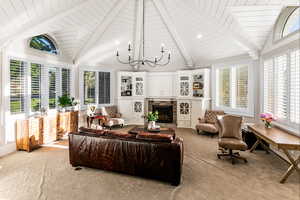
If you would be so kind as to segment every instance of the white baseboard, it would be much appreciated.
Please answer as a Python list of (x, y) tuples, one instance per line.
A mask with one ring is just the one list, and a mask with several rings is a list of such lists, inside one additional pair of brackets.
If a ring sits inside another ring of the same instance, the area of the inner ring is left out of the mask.
[(1, 157), (8, 154), (16, 151), (16, 144), (14, 143), (8, 143), (10, 144), (1, 145), (0, 148), (0, 157)]

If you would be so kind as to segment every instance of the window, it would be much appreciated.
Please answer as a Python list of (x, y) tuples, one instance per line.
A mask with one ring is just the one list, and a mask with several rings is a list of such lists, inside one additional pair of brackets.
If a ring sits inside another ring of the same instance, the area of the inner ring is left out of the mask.
[(49, 95), (49, 101), (48, 99), (49, 103), (49, 108), (51, 109), (56, 108), (56, 92), (57, 94), (56, 85), (57, 81), (56, 80), (57, 68), (53, 67), (49, 67), (51, 68), (48, 68), (48, 79)]
[(96, 72), (89, 71), (85, 71), (84, 74), (84, 104), (92, 104), (96, 103), (96, 90), (95, 92), (96, 86)]
[(65, 95), (71, 96), (70, 95), (70, 83), (71, 85), (70, 76), (70, 69), (62, 68), (61, 73), (61, 84), (62, 92), (62, 96)]
[(228, 113), (238, 114), (245, 115), (249, 116), (249, 115), (253, 116), (253, 105), (250, 104), (250, 98), (249, 87), (252, 83), (249, 83), (250, 79), (250, 68), (248, 63), (244, 65), (236, 65), (230, 66), (214, 67), (214, 75), (216, 79), (216, 83), (214, 93), (214, 106), (216, 109), (220, 109), (224, 110)]
[(282, 33), (282, 37), (284, 37), (290, 34), (299, 30), (300, 28), (300, 9), (299, 7), (295, 9), (294, 9), (287, 19), (284, 26)]
[(41, 105), (41, 64), (31, 63), (31, 111), (34, 112), (40, 111)]
[(12, 114), (17, 114), (21, 113), (25, 111), (25, 79), (26, 63), (21, 61), (15, 60), (10, 60), (10, 110)]
[(39, 35), (31, 38), (29, 46), (34, 49), (41, 50), (39, 51), (44, 51), (48, 52), (52, 54), (58, 54), (58, 51), (55, 44), (54, 43), (52, 39), (50, 39), (50, 37), (46, 35)]
[(44, 108), (55, 109), (57, 105), (57, 96), (64, 94), (71, 95), (71, 70), (66, 68), (61, 68), (53, 66), (48, 67), (37, 62), (31, 62), (23, 61), (16, 59), (10, 59), (10, 72), (9, 76), (10, 84), (10, 104), (9, 106), (11, 114), (24, 114), (29, 115), (35, 112), (39, 112), (43, 106)]
[(99, 84), (98, 85), (99, 91), (98, 104), (109, 104), (110, 102), (110, 72), (98, 72), (98, 80)]
[(264, 61), (264, 85), (263, 90), (264, 96), (264, 101), (263, 108), (264, 112), (270, 112), (279, 118), (278, 122), (289, 126), (290, 127), (295, 128), (299, 127), (300, 121), (300, 50), (294, 50), (283, 54)]
[(110, 72), (94, 71), (83, 71), (83, 87), (82, 91), (83, 91), (82, 97), (82, 101), (83, 101), (85, 105), (92, 104), (110, 104), (111, 100), (110, 83), (111, 85), (111, 76)]

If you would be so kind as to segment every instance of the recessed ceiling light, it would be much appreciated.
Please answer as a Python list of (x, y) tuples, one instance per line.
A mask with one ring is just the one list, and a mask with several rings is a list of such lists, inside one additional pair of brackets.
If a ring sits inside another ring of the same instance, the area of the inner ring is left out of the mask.
[(202, 34), (198, 34), (197, 37), (197, 39), (200, 39), (204, 36)]

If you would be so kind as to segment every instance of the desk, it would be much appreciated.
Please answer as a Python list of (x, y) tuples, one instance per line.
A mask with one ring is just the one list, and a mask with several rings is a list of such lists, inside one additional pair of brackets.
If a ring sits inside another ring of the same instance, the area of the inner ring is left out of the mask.
[(249, 125), (248, 128), (256, 135), (257, 139), (256, 143), (251, 147), (250, 152), (254, 151), (258, 144), (263, 144), (261, 145), (265, 148), (269, 148), (261, 142), (264, 141), (283, 151), (283, 152), (287, 157), (290, 164), (290, 166), (286, 172), (283, 176), (280, 181), (280, 183), (284, 183), (287, 179), (292, 173), (294, 171), (295, 171), (300, 174), (300, 170), (298, 166), (300, 162), (300, 155), (295, 160), (290, 154), (290, 150), (295, 150), (300, 151), (300, 137), (295, 136), (288, 133), (278, 128), (265, 128), (264, 125), (260, 124), (256, 124), (252, 125)]

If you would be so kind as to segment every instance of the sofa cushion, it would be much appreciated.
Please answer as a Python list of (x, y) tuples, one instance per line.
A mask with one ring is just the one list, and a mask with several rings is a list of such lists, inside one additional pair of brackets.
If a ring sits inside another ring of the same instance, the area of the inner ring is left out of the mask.
[(105, 131), (103, 130), (99, 130), (90, 128), (80, 127), (79, 130), (81, 133), (92, 133), (96, 134), (103, 135)]
[(140, 132), (142, 133), (140, 133), (136, 135), (136, 139), (149, 141), (158, 142), (172, 142), (173, 139), (173, 135), (169, 134), (150, 133)]
[(104, 135), (107, 136), (115, 138), (130, 138), (134, 139), (135, 137), (135, 135), (129, 133), (118, 131), (106, 131), (105, 130)]
[(218, 133), (218, 129), (214, 124), (204, 123), (198, 123), (200, 124), (196, 125), (196, 129), (199, 130), (201, 130), (207, 132), (214, 133)]
[(219, 146), (226, 149), (239, 150), (247, 150), (247, 144), (243, 141), (238, 139), (230, 138), (220, 138), (218, 142)]

